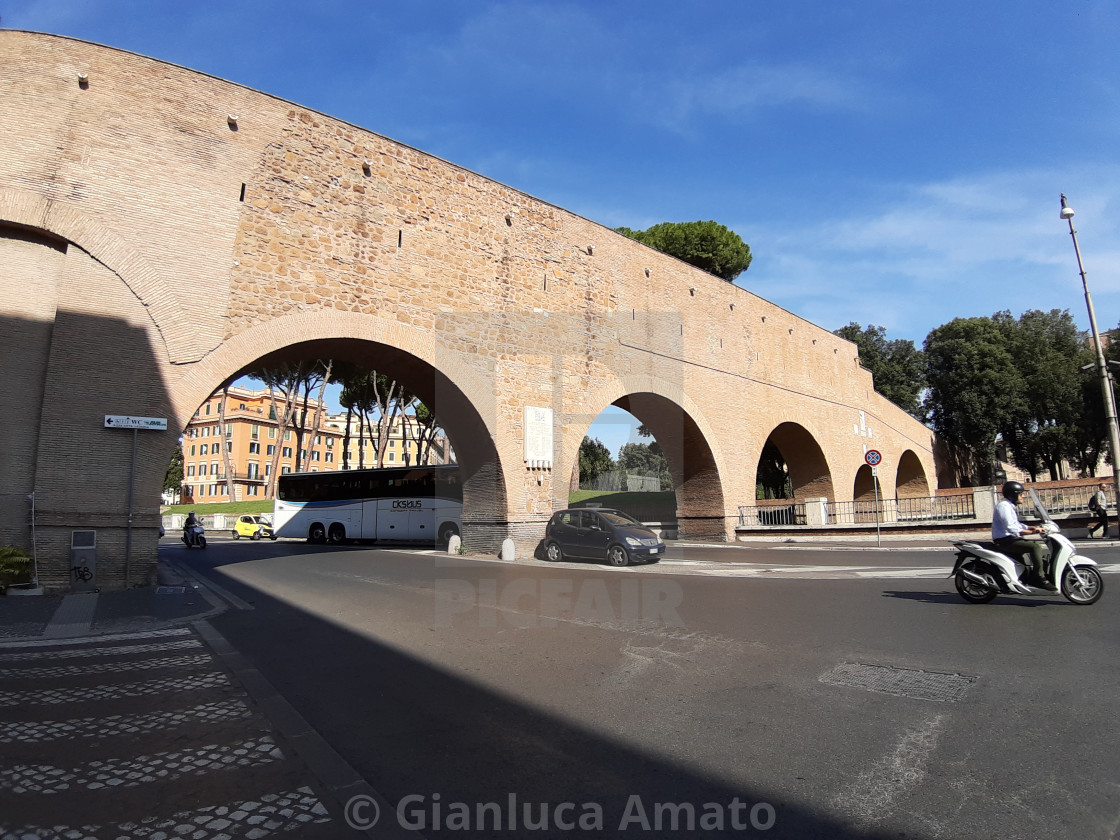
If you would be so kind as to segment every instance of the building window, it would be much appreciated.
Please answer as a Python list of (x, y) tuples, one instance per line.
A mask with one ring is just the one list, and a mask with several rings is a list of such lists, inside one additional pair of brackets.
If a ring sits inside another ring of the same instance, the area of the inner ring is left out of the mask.
[(277, 435), (277, 429), (274, 427), (270, 427), (268, 430), (268, 435), (269, 439), (275, 439)]
[(260, 454), (260, 446), (259, 442), (251, 442), (249, 445), (249, 454)]
[(395, 461), (395, 454), (394, 452), (390, 452), (389, 451), (387, 461), (391, 462)]
[(275, 454), (276, 447), (272, 444), (268, 444), (266, 450), (266, 455), (271, 456)]
[(265, 475), (266, 477), (271, 475), (271, 464), (266, 464), (265, 467)]
[(200, 463), (198, 466), (198, 476), (205, 476), (207, 473), (207, 468), (205, 463)]
[(322, 439), (321, 435), (316, 435), (315, 438), (314, 444), (317, 445), (321, 445), (322, 441)]
[(250, 485), (247, 489), (247, 495), (252, 496), (258, 496), (259, 486), (257, 485)]
[(233, 432), (233, 423), (226, 423), (226, 436), (232, 436)]
[(320, 461), (320, 453), (317, 449), (311, 453), (311, 461)]
[(396, 440), (394, 439), (389, 439), (388, 444), (389, 448), (394, 449), (395, 449), (396, 445)]
[(288, 466), (283, 466), (282, 469), (282, 474), (288, 474), (291, 472), (291, 468)]
[(258, 440), (260, 436), (260, 428), (259, 424), (252, 424), (251, 427), (251, 438), (254, 440)]
[(211, 462), (211, 475), (215, 476), (219, 475), (218, 462)]
[(333, 463), (334, 459), (334, 455), (333, 452), (327, 452), (325, 455), (325, 461), (328, 463)]
[(283, 458), (292, 458), (292, 447), (283, 447), (282, 454)]
[(246, 410), (247, 407), (245, 403), (241, 402), (239, 405), (240, 410)]
[(187, 475), (193, 477), (195, 474), (195, 465), (192, 464), (187, 466)]
[(250, 479), (255, 479), (259, 478), (259, 462), (248, 462), (248, 472), (247, 477)]
[(211, 405), (212, 404), (208, 403), (205, 406), (205, 413), (206, 415), (210, 415), (211, 411)]
[(333, 446), (334, 438), (332, 437), (327, 437), (326, 441), (326, 445), (328, 448)]
[(192, 445), (190, 448), (190, 454), (192, 457), (195, 456), (196, 452), (196, 445)]
[(217, 495), (217, 485), (211, 484), (209, 494), (212, 498)]
[(210, 427), (206, 426), (208, 427), (203, 427), (201, 433), (201, 437), (209, 437), (209, 435)]
[(290, 430), (286, 430), (284, 436), (284, 440), (287, 441), (291, 441), (292, 437), (292, 431)]

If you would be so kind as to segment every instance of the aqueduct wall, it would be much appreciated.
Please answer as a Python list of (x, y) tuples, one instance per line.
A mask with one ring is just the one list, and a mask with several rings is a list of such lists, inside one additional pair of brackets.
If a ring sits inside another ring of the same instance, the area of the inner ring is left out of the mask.
[[(194, 409), (222, 382), (263, 357), (298, 353), (365, 355), (393, 368), (436, 410), (471, 480), (463, 532), (467, 548), (490, 552), (511, 536), (523, 555), (534, 548), (551, 511), (566, 504), (569, 476), (588, 425), (611, 403), (621, 404), (653, 428), (673, 467), (682, 536), (730, 537), (739, 505), (753, 501), (758, 457), (770, 433), (779, 428), (801, 497), (829, 486), (836, 501), (851, 500), (866, 446), (882, 450), (881, 492), (894, 496), (896, 469), (905, 462), (904, 485), (936, 484), (931, 432), (875, 393), (852, 344), (744, 290), (538, 199), (356, 126), (223, 80), (127, 52), (51, 35), (0, 30), (0, 372), (8, 389), (2, 420), (0, 542), (30, 545), (29, 496), (34, 495), (40, 577), (47, 586), (66, 586), (71, 531), (97, 529), (102, 586), (123, 584), (130, 434), (104, 428), (104, 414), (168, 417), (169, 431), (139, 433), (131, 557), (134, 579), (154, 561), (159, 490), (170, 453)], [(526, 463), (526, 409), (551, 409), (551, 463)]]

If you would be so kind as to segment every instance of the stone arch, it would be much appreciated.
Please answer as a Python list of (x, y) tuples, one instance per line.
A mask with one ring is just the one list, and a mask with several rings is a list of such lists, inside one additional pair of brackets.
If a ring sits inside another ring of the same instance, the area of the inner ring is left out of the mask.
[(16, 190), (0, 190), (0, 223), (42, 231), (76, 245), (115, 274), (145, 307), (156, 331), (164, 343), (169, 360), (174, 363), (193, 362), (203, 357), (207, 349), (196, 329), (183, 322), (182, 315), (187, 308), (175, 289), (148, 260), (109, 228), (94, 217), (63, 203)]
[(794, 497), (798, 499), (819, 498), (836, 499), (832, 475), (824, 452), (814, 436), (804, 425), (787, 420), (773, 429), (767, 439), (777, 447), (786, 463), (793, 487)]
[(908, 449), (902, 453), (896, 474), (896, 498), (928, 498), (931, 494), (927, 477), (921, 461), (913, 451)]
[(578, 460), (578, 446), (591, 423), (605, 405), (614, 405), (631, 413), (650, 429), (667, 458), (676, 496), (678, 529), (681, 537), (719, 539), (727, 539), (727, 515), (724, 488), (719, 473), (720, 456), (713, 443), (715, 437), (698, 408), (683, 392), (680, 386), (670, 386), (651, 377), (636, 376), (617, 379), (600, 385), (583, 403), (596, 413), (581, 413), (562, 425), (565, 431), (562, 447), (565, 454)]
[(495, 550), (507, 535), (507, 478), (502, 465), (512, 463), (495, 445), (493, 405), (477, 403), (478, 397), (494, 393), (478, 368), (465, 366), (456, 354), (440, 353), (433, 336), (399, 323), (360, 314), (321, 310), (294, 314), (259, 324), (227, 340), (202, 362), (193, 366), (171, 390), (180, 426), (184, 426), (199, 404), (221, 383), (261, 365), (311, 357), (344, 359), (370, 365), (393, 375), (437, 413), (457, 456), (464, 487), (463, 540), (468, 549), (483, 551)]
[(853, 500), (858, 502), (867, 501), (875, 502), (877, 486), (880, 499), (882, 492), (878, 477), (873, 475), (871, 467), (865, 464), (859, 467), (854, 480), (853, 489)]

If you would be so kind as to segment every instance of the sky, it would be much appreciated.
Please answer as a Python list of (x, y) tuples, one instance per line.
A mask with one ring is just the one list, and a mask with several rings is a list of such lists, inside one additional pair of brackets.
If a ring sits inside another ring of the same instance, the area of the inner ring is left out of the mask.
[[(69, 36), (125, 49), (198, 70), (310, 107), (420, 149), (604, 225), (642, 229), (662, 221), (716, 220), (743, 236), (755, 258), (737, 284), (826, 329), (873, 324), (920, 347), (929, 331), (957, 317), (988, 316), (999, 310), (1066, 309), (1088, 330), (1086, 306), (1068, 226), (1059, 219), (1059, 193), (1069, 199), (1101, 330), (1120, 321), (1120, 2), (968, 0), (762, 3), (757, 0), (565, 0), (506, 2), (450, 0), (289, 2), (285, 0), (0, 0), (0, 26)], [(628, 435), (628, 423), (604, 421), (601, 437), (613, 454)]]

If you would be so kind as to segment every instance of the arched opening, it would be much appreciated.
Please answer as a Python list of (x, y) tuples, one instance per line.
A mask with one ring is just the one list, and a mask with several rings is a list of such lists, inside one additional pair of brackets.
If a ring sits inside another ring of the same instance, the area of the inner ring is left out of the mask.
[(696, 421), (680, 406), (668, 398), (649, 392), (628, 394), (615, 400), (612, 406), (633, 417), (643, 432), (628, 438), (611, 456), (624, 461), (624, 468), (620, 473), (628, 476), (628, 488), (647, 486), (652, 493), (655, 482), (664, 508), (673, 512), (679, 536), (693, 538), (726, 539), (723, 494), (714, 455)]
[(831, 500), (835, 498), (832, 478), (823, 451), (810, 432), (799, 424), (788, 422), (779, 425), (771, 432), (762, 450), (756, 475), (756, 485), (765, 497), (786, 499), (825, 498)]
[(881, 516), (881, 511), (877, 514), (877, 507), (881, 506), (882, 493), (877, 476), (869, 465), (865, 464), (858, 469), (854, 482), (853, 493), (855, 521), (859, 523), (876, 521), (876, 516)]
[[(184, 440), (184, 496), (198, 503), (246, 495), (270, 505), (281, 472), (328, 473), (375, 468), (416, 468), (422, 461), (429, 465), (457, 464), (456, 476), (462, 488), (461, 523), (430, 523), (419, 535), (408, 531), (407, 539), (443, 539), (457, 532), (468, 549), (490, 551), (505, 538), (506, 492), (499, 456), (484, 421), (464, 391), (431, 364), (406, 351), (371, 340), (334, 338), (300, 342), (271, 352), (232, 372), (203, 403), (188, 429), (192, 434)], [(296, 409), (292, 415), (285, 410), (283, 396), (261, 382), (258, 392), (228, 387), (228, 383), (269, 370), (294, 369), (297, 365), (316, 374), (295, 400)], [(370, 381), (370, 401), (384, 401), (380, 412), (372, 406), (341, 411), (324, 397), (328, 381), (351, 382)], [(343, 521), (311, 524), (306, 535), (309, 539), (391, 539), (395, 537), (365, 523)], [(417, 405), (421, 406), (439, 437), (425, 442)], [(240, 454), (231, 476), (231, 451)], [(197, 425), (207, 436), (195, 435)], [(390, 388), (403, 396), (390, 397)], [(223, 481), (215, 481), (215, 468)]]
[(911, 450), (905, 450), (900, 458), (896, 476), (896, 498), (928, 498), (930, 494), (930, 487), (922, 463), (916, 454)]

